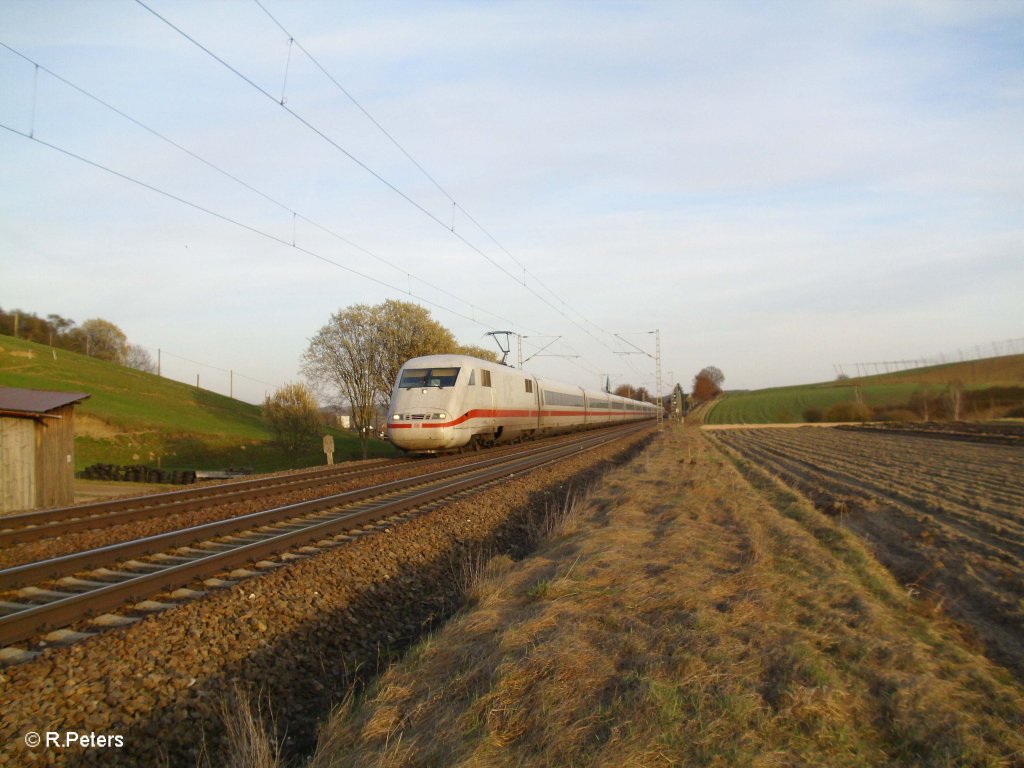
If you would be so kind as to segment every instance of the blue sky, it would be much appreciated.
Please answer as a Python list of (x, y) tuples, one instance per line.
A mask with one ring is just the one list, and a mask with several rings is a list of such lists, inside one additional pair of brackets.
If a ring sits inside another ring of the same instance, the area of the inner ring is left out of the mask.
[[(268, 11), (431, 175), (428, 179), (290, 40), (254, 2), (148, 2), (150, 6), (273, 97), (257, 91), (136, 2), (0, 1), (0, 41), (273, 199), (267, 200), (0, 48), (0, 125), (0, 139), (0, 306), (84, 319), (97, 316), (114, 321), (138, 344), (163, 351), (166, 372), (226, 391), (227, 369), (236, 370), (236, 392), (256, 400), (271, 386), (294, 380), (308, 339), (339, 307), (416, 296), (465, 343), (487, 345), (486, 330), (511, 328), (526, 335), (526, 355), (561, 336), (528, 370), (593, 388), (608, 373), (614, 383), (654, 384), (654, 361), (630, 351), (615, 333), (653, 353), (652, 328), (661, 332), (665, 388), (712, 364), (724, 370), (727, 387), (750, 388), (830, 379), (836, 363), (915, 358), (1024, 335), (1024, 6), (1016, 2), (686, 3), (408, 3), (262, 2)], [(52, 150), (50, 143), (249, 227), (237, 226)], [(316, 134), (278, 104), (284, 104), (329, 138)], [(401, 191), (402, 197), (348, 155)]]

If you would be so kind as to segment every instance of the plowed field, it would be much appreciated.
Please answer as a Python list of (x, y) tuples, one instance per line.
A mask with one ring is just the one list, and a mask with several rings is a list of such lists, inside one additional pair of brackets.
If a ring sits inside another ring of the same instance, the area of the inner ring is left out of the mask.
[(832, 429), (801, 428), (784, 430), (764, 429), (716, 431), (710, 439), (727, 446), (811, 498), (819, 509), (834, 516), (871, 544), (877, 558), (914, 594), (968, 626), (983, 644), (987, 654), (1024, 678), (1024, 448)]

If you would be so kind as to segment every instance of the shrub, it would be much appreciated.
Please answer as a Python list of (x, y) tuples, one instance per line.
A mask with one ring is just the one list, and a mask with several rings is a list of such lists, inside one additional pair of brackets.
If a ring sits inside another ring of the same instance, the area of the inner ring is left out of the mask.
[(830, 406), (824, 413), (825, 420), (831, 422), (858, 421), (869, 421), (872, 417), (872, 410), (862, 403), (850, 402), (845, 402)]
[(275, 436), (275, 442), (292, 455), (293, 459), (320, 434), (321, 428), (319, 409), (315, 398), (308, 388), (301, 384), (286, 384), (276, 390), (273, 396), (268, 396), (263, 405), (263, 417)]
[(821, 422), (823, 418), (823, 414), (821, 408), (811, 407), (804, 410), (803, 414), (804, 422), (813, 423)]

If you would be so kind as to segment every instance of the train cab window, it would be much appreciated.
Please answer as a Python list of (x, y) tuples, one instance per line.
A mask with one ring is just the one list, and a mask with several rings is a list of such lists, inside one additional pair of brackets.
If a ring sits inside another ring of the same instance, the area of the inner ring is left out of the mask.
[(400, 388), (419, 388), (436, 387), (440, 388), (454, 386), (460, 369), (456, 368), (432, 368), (430, 369), (407, 369), (403, 371), (400, 383)]
[(491, 387), (491, 372), (487, 370), (481, 369), (481, 385), (487, 387)]
[(525, 390), (528, 394), (533, 392), (533, 384), (532, 380), (527, 379), (526, 381), (525, 379)]

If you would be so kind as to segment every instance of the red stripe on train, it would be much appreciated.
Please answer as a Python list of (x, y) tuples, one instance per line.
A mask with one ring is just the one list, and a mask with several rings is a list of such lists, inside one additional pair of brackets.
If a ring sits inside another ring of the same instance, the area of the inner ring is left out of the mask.
[[(474, 409), (451, 421), (445, 422), (418, 422), (422, 428), (442, 428), (455, 426), (475, 418), (529, 418), (563, 416), (585, 417), (616, 416), (626, 416), (639, 412), (633, 411), (546, 411), (524, 410)], [(413, 423), (406, 422), (398, 423), (388, 422), (388, 429), (404, 429), (414, 427)]]

